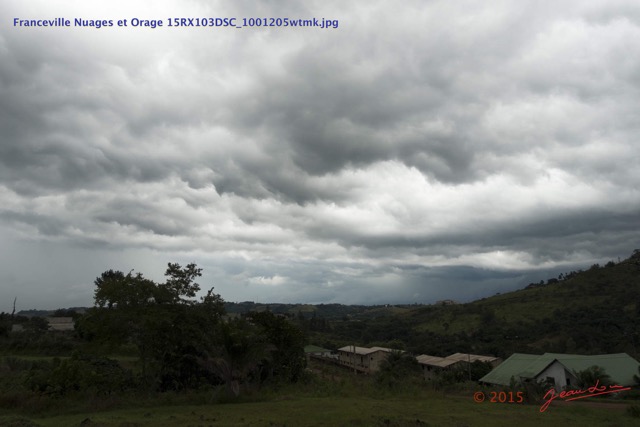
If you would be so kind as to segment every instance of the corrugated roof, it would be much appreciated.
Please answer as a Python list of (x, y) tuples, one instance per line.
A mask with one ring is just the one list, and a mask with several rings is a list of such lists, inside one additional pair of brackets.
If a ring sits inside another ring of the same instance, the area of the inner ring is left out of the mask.
[(404, 353), (404, 351), (395, 349), (381, 347), (373, 346), (375, 347), (371, 347), (371, 350), (377, 351), (381, 351), (390, 353), (393, 352), (397, 352)]
[(483, 382), (505, 385), (509, 385), (512, 377), (534, 379), (551, 364), (556, 360), (566, 367), (570, 371), (581, 371), (595, 365), (602, 367), (614, 383), (621, 385), (634, 385), (633, 375), (637, 374), (640, 363), (625, 353), (598, 355), (581, 355), (546, 353), (542, 355), (532, 355), (515, 353), (501, 364), (479, 380)]
[(446, 357), (446, 358), (455, 360), (459, 361), (470, 362), (472, 363), (476, 361), (487, 362), (492, 362), (498, 359), (497, 357), (479, 355), (463, 353), (456, 353), (451, 355)]
[(74, 321), (72, 317), (47, 317), (46, 319), (49, 324), (49, 330), (63, 331), (74, 330)]
[(350, 345), (352, 346), (345, 346), (341, 348), (338, 349), (338, 351), (353, 353), (361, 355), (365, 355), (373, 352), (377, 350), (371, 350), (370, 348), (354, 346)]
[(421, 364), (443, 368), (450, 366), (454, 364), (458, 363), (458, 361), (452, 359), (444, 358), (436, 356), (424, 355), (420, 355), (416, 357), (417, 361)]
[(354, 346), (350, 345), (351, 346), (345, 346), (337, 350), (339, 351), (351, 353), (355, 353), (361, 355), (365, 355), (373, 353), (378, 351), (389, 352), (400, 351), (396, 350), (382, 347), (374, 347), (370, 348)]

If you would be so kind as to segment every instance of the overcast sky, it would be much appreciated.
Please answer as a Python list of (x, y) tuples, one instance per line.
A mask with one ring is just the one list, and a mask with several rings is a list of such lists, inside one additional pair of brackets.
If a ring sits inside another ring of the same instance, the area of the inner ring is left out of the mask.
[[(18, 310), (92, 305), (95, 277), (107, 269), (134, 270), (161, 282), (167, 262), (196, 263), (205, 271), (199, 283), (232, 301), (333, 303), (429, 303), (446, 298), (465, 301), (524, 286), (562, 272), (628, 256), (640, 243), (640, 6), (637, 1), (277, 1), (90, 1), (1, 0), (0, 13), (0, 311), (10, 311), (15, 296)], [(337, 28), (167, 28), (171, 17), (273, 18), (337, 20)], [(71, 27), (14, 27), (14, 19), (55, 19), (71, 19)], [(164, 28), (117, 27), (117, 19), (163, 19)], [(114, 27), (74, 28), (74, 18), (114, 20)]]

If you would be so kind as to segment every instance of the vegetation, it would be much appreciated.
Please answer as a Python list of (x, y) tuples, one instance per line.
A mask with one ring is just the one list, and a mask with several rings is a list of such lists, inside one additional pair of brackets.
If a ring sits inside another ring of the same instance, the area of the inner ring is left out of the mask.
[(393, 390), (397, 390), (406, 386), (410, 383), (414, 385), (417, 382), (422, 382), (421, 373), (421, 369), (415, 357), (398, 351), (390, 353), (386, 360), (382, 361), (379, 367), (379, 371), (375, 375), (375, 381), (377, 385)]
[(343, 376), (332, 380), (316, 375), (292, 385), (264, 388), (259, 394), (245, 395), (240, 404), (227, 402), (223, 399), (212, 399), (210, 394), (196, 391), (168, 392), (149, 400), (140, 394), (126, 394), (96, 399), (65, 398), (65, 410), (59, 409), (60, 401), (43, 411), (44, 400), (31, 402), (30, 411), (0, 415), (0, 426), (37, 426), (44, 427), (98, 425), (105, 427), (138, 426), (242, 426), (246, 425), (265, 426), (415, 426), (537, 426), (542, 424), (570, 426), (602, 425), (631, 426), (638, 424), (630, 406), (621, 405), (617, 408), (605, 409), (578, 402), (560, 406), (554, 406), (544, 413), (539, 413), (539, 404), (491, 403), (488, 399), (482, 403), (473, 402), (473, 393), (481, 389), (476, 384), (451, 394), (415, 387), (380, 392), (373, 378), (358, 376)]
[[(211, 289), (198, 302), (195, 298), (200, 287), (196, 280), (202, 272), (194, 263), (183, 267), (178, 264), (168, 264), (165, 283), (156, 283), (139, 273), (108, 270), (95, 279), (95, 305), (81, 315), (58, 309), (54, 314), (59, 316), (71, 314), (76, 316), (76, 333), (50, 333), (46, 319), (39, 317), (29, 318), (4, 314), (0, 316), (4, 351), (15, 354), (23, 353), (65, 355), (65, 359), (55, 358), (29, 362), (27, 370), (7, 381), (7, 390), (14, 390), (10, 400), (19, 398), (21, 394), (32, 396), (65, 396), (81, 393), (103, 396), (130, 390), (152, 392), (197, 390), (203, 387), (226, 387), (229, 395), (237, 397), (242, 389), (272, 381), (296, 382), (305, 368), (304, 348), (305, 338), (301, 331), (288, 320), (269, 312), (256, 313), (230, 321), (224, 321), (224, 300)], [(101, 354), (131, 355), (137, 363), (129, 367)], [(8, 358), (8, 370), (18, 370), (23, 365), (14, 358)], [(11, 325), (20, 324), (20, 333), (10, 333)]]
[[(443, 374), (426, 385), (413, 355), (422, 353), (444, 356), (458, 351), (506, 357), (515, 351), (537, 353), (546, 351), (584, 353), (626, 352), (637, 358), (640, 339), (640, 250), (628, 259), (561, 275), (508, 294), (498, 295), (468, 304), (383, 306), (306, 305), (227, 303), (211, 289), (198, 300), (200, 269), (195, 265), (169, 264), (162, 284), (134, 272), (106, 271), (96, 278), (93, 308), (62, 309), (43, 314), (76, 319), (76, 331), (51, 332), (42, 317), (0, 313), (0, 325), (0, 426), (7, 425), (160, 425), (506, 425), (540, 425), (541, 419), (553, 425), (632, 425), (638, 415), (637, 404), (606, 411), (578, 404), (555, 408), (541, 416), (536, 405), (545, 389), (540, 384), (513, 384), (509, 391), (523, 391), (529, 405), (473, 403), (473, 394), (481, 388), (473, 382), (487, 373), (490, 367), (480, 362)], [(308, 342), (333, 349), (346, 345), (381, 346), (404, 350), (392, 353), (374, 376), (356, 375), (339, 367), (306, 363), (303, 348)], [(575, 374), (587, 384), (607, 382), (607, 374), (595, 367)]]
[(537, 283), (531, 283), (524, 289), (487, 298), (465, 304), (346, 306), (335, 304), (308, 305), (290, 304), (224, 303), (230, 313), (237, 314), (266, 310), (285, 315), (307, 334), (309, 342), (328, 348), (336, 348), (356, 343), (363, 346), (379, 346), (401, 348), (411, 353), (444, 356), (457, 352), (469, 352), (496, 356), (504, 358), (515, 352), (533, 353), (556, 352), (561, 353), (594, 354), (625, 352), (636, 358), (640, 358), (640, 251), (636, 251), (627, 259), (619, 262), (609, 261), (603, 265), (595, 264), (586, 270), (570, 271)]
[(515, 352), (540, 354), (546, 352), (592, 354), (626, 352), (636, 359), (640, 358), (640, 251), (635, 251), (630, 258), (617, 263), (610, 261), (604, 266), (594, 265), (586, 271), (572, 271), (538, 284), (533, 284), (524, 289), (465, 304), (418, 306), (403, 306), (398, 313), (385, 312), (385, 308), (377, 308), (378, 317), (371, 317), (368, 311), (366, 320), (355, 313), (348, 318), (331, 320), (323, 331), (309, 329), (310, 340), (321, 345), (333, 344), (339, 346), (356, 343), (364, 346), (383, 345), (393, 340), (401, 340), (410, 353), (444, 356), (457, 352), (469, 352), (505, 358)]
[(598, 366), (592, 366), (585, 370), (574, 373), (578, 381), (577, 388), (586, 388), (592, 386), (596, 384), (604, 385), (608, 385), (612, 383), (610, 376), (606, 373), (605, 369)]

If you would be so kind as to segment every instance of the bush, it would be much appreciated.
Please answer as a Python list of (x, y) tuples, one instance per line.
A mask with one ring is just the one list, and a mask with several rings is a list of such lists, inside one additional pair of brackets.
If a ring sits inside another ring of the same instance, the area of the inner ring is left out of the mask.
[(407, 386), (407, 382), (413, 379), (416, 383), (420, 377), (421, 369), (415, 357), (398, 352), (392, 352), (387, 357), (380, 365), (378, 371), (375, 375), (375, 382), (379, 385), (390, 389), (394, 389)]
[(578, 372), (574, 371), (574, 375), (575, 375), (578, 381), (577, 388), (584, 388), (592, 386), (598, 383), (602, 385), (607, 385), (611, 384), (610, 376), (606, 373), (605, 369), (599, 366), (594, 365), (582, 371)]
[(29, 389), (36, 392), (61, 396), (75, 392), (91, 392), (97, 394), (110, 394), (117, 391), (122, 391), (134, 385), (133, 377), (130, 371), (123, 369), (118, 362), (104, 357), (75, 355), (70, 359), (61, 361), (56, 359), (48, 365), (40, 368), (32, 367), (26, 379), (26, 384)]

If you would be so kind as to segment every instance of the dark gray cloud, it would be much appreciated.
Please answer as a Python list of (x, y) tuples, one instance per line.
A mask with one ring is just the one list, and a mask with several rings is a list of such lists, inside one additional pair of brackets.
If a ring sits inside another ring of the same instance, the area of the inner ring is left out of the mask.
[[(150, 11), (142, 2), (2, 4), (0, 11), (8, 20), (0, 33), (0, 234), (16, 248), (1, 264), (10, 295), (21, 289), (39, 305), (52, 299), (37, 299), (46, 267), (18, 271), (13, 265), (39, 264), (50, 249), (62, 264), (80, 256), (83, 264), (67, 268), (50, 286), (88, 299), (92, 278), (107, 268), (134, 269), (160, 275), (166, 262), (196, 260), (228, 299), (330, 302), (420, 302), (446, 298), (467, 299), (497, 292), (567, 268), (626, 256), (637, 245), (640, 204), (640, 156), (637, 149), (640, 72), (640, 9), (633, 1), (595, 2), (568, 1), (555, 6), (533, 2), (405, 2), (401, 7), (384, 2), (234, 2), (230, 5), (166, 0)], [(213, 16), (339, 19), (339, 29), (267, 28), (239, 29), (12, 28), (12, 18), (95, 17), (103, 18)], [(108, 260), (113, 266), (92, 262), (93, 257)]]

